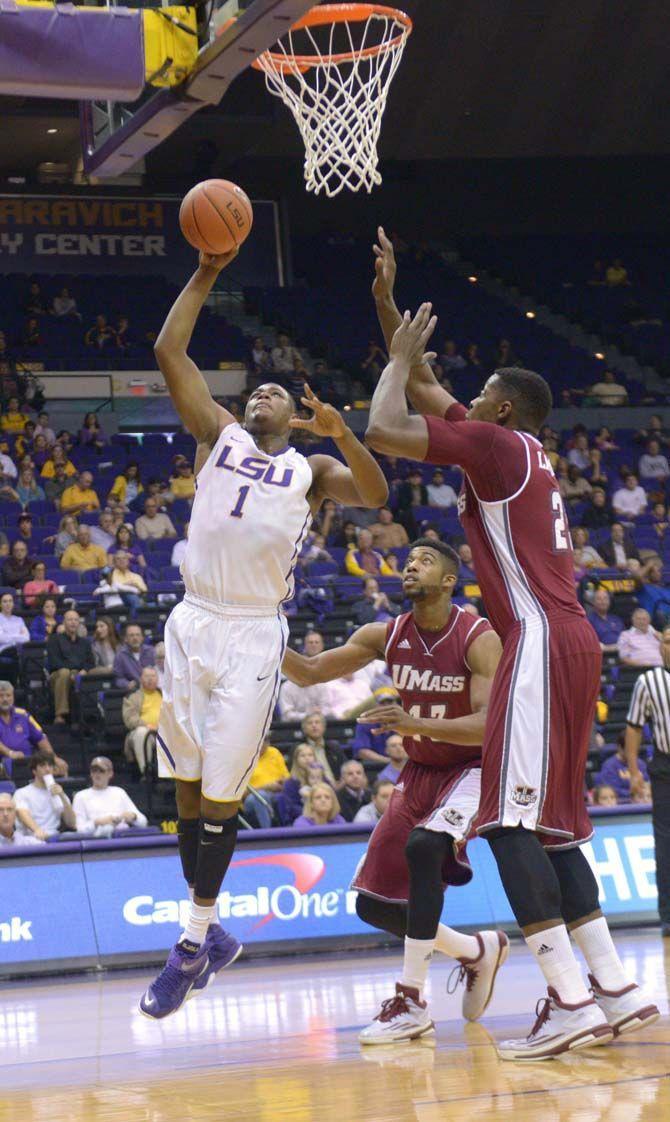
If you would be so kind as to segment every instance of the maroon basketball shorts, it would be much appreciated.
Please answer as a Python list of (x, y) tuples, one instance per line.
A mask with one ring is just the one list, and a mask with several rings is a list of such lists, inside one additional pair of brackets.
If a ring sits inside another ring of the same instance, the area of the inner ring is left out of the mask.
[(405, 765), (385, 812), (372, 833), (367, 850), (356, 871), (351, 887), (367, 895), (390, 902), (406, 903), (409, 895), (409, 878), (405, 848), (411, 832), (416, 826), (451, 835), (454, 840), (453, 848), (444, 863), (442, 874), (444, 886), (467, 884), (473, 875), (466, 853), (466, 841), (472, 834), (480, 796), (480, 764), (459, 764), (449, 769), (431, 768), (410, 760)]
[(506, 637), (490, 699), (482, 757), (482, 787), (477, 829), (480, 834), (497, 827), (523, 827), (537, 832), (546, 848), (568, 847), (585, 841), (593, 834), (584, 799), (585, 766), (600, 685), (601, 655), (599, 641), (587, 620), (563, 616), (558, 620), (543, 618), (520, 621)]

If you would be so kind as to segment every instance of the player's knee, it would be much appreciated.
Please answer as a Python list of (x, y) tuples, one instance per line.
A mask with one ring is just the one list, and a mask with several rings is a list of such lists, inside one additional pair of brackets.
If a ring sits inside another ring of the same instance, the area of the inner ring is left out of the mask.
[(578, 846), (567, 850), (558, 851), (548, 854), (559, 881), (561, 892), (561, 911), (565, 923), (571, 925), (600, 911), (599, 890), (595, 876), (582, 850)]
[[(485, 834), (495, 858), (502, 883), (518, 924), (522, 928), (561, 917), (561, 891), (558, 878), (549, 858), (536, 834), (522, 827), (496, 829)], [(534, 886), (531, 894), (528, 890), (529, 885)]]
[(211, 800), (204, 795), (200, 797), (199, 806), (199, 812), (202, 817), (218, 822), (224, 822), (237, 817), (239, 805), (239, 801), (223, 802), (219, 802)]
[(178, 812), (180, 817), (186, 819), (199, 818), (201, 811), (201, 785), (200, 780), (192, 781), (176, 780), (176, 797)]
[(445, 846), (452, 839), (447, 835), (427, 830), (417, 826), (410, 833), (405, 849), (406, 858), (410, 868), (419, 869), (424, 868), (435, 863), (441, 864), (444, 858)]
[(375, 927), (379, 925), (375, 921), (375, 914), (374, 901), (368, 897), (359, 892), (356, 898), (356, 913), (359, 919), (368, 925)]

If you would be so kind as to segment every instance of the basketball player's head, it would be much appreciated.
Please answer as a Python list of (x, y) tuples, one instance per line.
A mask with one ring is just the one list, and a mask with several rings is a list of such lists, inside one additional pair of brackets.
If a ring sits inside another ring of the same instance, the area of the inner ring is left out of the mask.
[(425, 538), (420, 538), (411, 544), (409, 553), (402, 573), (403, 591), (406, 597), (415, 602), (444, 596), (451, 597), (459, 571), (459, 559), (457, 553), (445, 543)]
[(538, 433), (552, 407), (552, 395), (548, 382), (535, 372), (516, 367), (504, 367), (496, 370), (487, 381), (477, 398), (473, 399), (467, 415), (468, 420), (483, 421), (532, 433)]
[(285, 433), (288, 439), (289, 421), (296, 411), (295, 402), (286, 389), (275, 383), (265, 383), (254, 390), (250, 396), (246, 406), (244, 417), (244, 428), (253, 435), (279, 435)]

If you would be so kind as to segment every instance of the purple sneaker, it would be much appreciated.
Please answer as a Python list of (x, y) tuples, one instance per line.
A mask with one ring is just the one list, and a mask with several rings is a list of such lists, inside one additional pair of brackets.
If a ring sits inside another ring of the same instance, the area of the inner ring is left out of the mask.
[(208, 967), (208, 950), (206, 942), (200, 947), (193, 944), (183, 942), (175, 945), (169, 955), (165, 966), (156, 979), (150, 985), (140, 1000), (139, 1005), (140, 1012), (153, 1019), (162, 1019), (177, 1011), (187, 998), (194, 983)]
[(218, 972), (234, 962), (242, 952), (243, 946), (234, 936), (228, 933), (217, 922), (209, 925), (204, 945), (208, 951), (208, 962), (206, 968), (198, 976), (188, 996), (193, 997), (196, 993), (205, 989), (214, 979)]

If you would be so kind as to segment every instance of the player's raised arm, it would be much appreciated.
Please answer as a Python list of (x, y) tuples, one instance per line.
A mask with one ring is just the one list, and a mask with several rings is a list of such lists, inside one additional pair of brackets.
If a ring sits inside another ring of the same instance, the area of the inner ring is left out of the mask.
[[(394, 333), (403, 321), (393, 296), (397, 267), (392, 243), (381, 225), (378, 229), (378, 243), (373, 246), (375, 258), (375, 278), (371, 287), (378, 318), (389, 352)], [(411, 368), (406, 390), (411, 404), (421, 414), (443, 417), (451, 406), (458, 400), (439, 384), (430, 365), (424, 361)]]
[(427, 737), (437, 742), (460, 745), (479, 745), (483, 743), (487, 709), (494, 676), (502, 653), (502, 645), (497, 634), (492, 631), (487, 631), (471, 643), (466, 657), (472, 672), (470, 684), (471, 714), (453, 719), (436, 719), (412, 717), (396, 704), (383, 705), (369, 711), (359, 718), (359, 722), (383, 731), (394, 731), (406, 736), (417, 735)]
[(371, 404), (368, 426), (365, 439), (367, 444), (378, 452), (403, 456), (417, 460), (425, 459), (429, 443), (427, 422), (423, 416), (410, 415), (407, 407), (406, 392), (411, 369), (420, 364), (423, 358), (430, 359), (434, 355), (424, 355), (425, 347), (435, 328), (436, 317), (431, 316), (432, 305), (428, 303), (421, 305), (414, 318), (406, 311), (393, 336), (390, 347), (390, 360), (375, 389)]
[(386, 625), (373, 623), (365, 625), (353, 633), (343, 646), (331, 649), (313, 657), (306, 657), (288, 648), (285, 654), (282, 666), (282, 672), (289, 680), (302, 687), (333, 680), (362, 668), (371, 662), (384, 656)]
[(345, 460), (345, 464), (328, 455), (315, 455), (308, 458), (313, 475), (313, 484), (310, 494), (312, 508), (317, 510), (325, 498), (332, 499), (346, 506), (359, 506), (367, 508), (374, 508), (384, 505), (388, 497), (388, 485), (377, 461), (346, 425), (338, 411), (333, 407), (319, 401), (307, 383), (301, 403), (313, 412), (310, 418), (293, 417), (288, 424), (293, 428), (303, 428), (319, 436), (332, 438)]
[(203, 375), (186, 353), (200, 311), (219, 273), (238, 254), (236, 250), (227, 254), (215, 257), (201, 253), (199, 267), (171, 308), (154, 347), (157, 362), (164, 377), (175, 408), (185, 426), (198, 442), (213, 447), (222, 428), (234, 421), (234, 416), (214, 401)]

